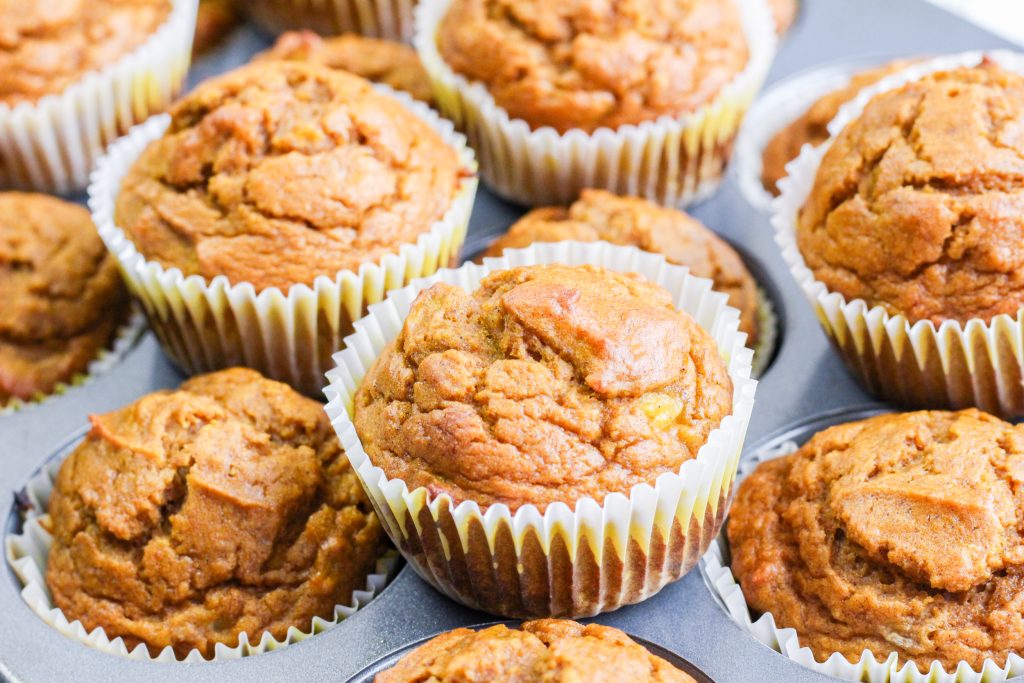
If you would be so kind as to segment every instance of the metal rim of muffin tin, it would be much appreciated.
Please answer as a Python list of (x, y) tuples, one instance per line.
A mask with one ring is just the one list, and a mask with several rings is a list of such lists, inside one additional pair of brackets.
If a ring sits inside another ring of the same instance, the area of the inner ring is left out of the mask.
[[(174, 664), (139, 662), (105, 654), (63, 636), (36, 616), (19, 595), (19, 582), (9, 567), (0, 591), (0, 677), (11, 681), (90, 680), (203, 681), (362, 681), (384, 661), (391, 661), (416, 643), (453, 627), (493, 625), (495, 617), (466, 609), (432, 590), (407, 565), (370, 604), (332, 630), (279, 650), (235, 661)], [(810, 307), (781, 260), (766, 213), (747, 203), (731, 175), (714, 196), (689, 211), (738, 247), (765, 290), (772, 296), (780, 332), (773, 361), (761, 378), (744, 456), (780, 439), (806, 437), (812, 430), (874, 411), (893, 409), (872, 399), (854, 383), (826, 339)], [(919, 0), (804, 0), (796, 23), (781, 45), (767, 85), (813, 66), (886, 54), (933, 53), (1014, 46)], [(793, 681), (800, 683), (828, 680), (762, 645), (733, 622), (706, 584), (701, 570), (696, 569), (651, 599), (589, 620), (617, 628), (697, 667), (714, 681)], [(110, 411), (154, 390), (177, 385), (183, 379), (147, 333), (116, 367), (63, 395), (0, 418), (0, 500), (6, 512), (5, 534), (18, 527), (17, 492), (67, 440), (82, 429), (88, 413)], [(480, 189), (464, 254), (477, 253), (524, 211)], [(241, 29), (220, 50), (196, 63), (191, 76), (192, 83), (237, 65), (269, 42), (251, 29)]]

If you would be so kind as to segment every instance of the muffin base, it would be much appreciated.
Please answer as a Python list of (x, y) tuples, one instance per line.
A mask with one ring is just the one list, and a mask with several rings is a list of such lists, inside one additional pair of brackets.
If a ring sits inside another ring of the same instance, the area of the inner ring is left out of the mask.
[(45, 580), (48, 556), (52, 543), (49, 514), (39, 512), (47, 510), (57, 473), (64, 458), (80, 440), (76, 440), (29, 481), (24, 490), (27, 505), (21, 534), (8, 534), (5, 540), (6, 560), (21, 584), (21, 596), (36, 615), (64, 635), (107, 653), (138, 660), (166, 662), (199, 662), (242, 658), (281, 648), (332, 628), (367, 604), (386, 586), (399, 564), (398, 554), (391, 550), (379, 559), (374, 573), (367, 576), (365, 590), (354, 591), (349, 605), (336, 605), (332, 619), (314, 617), (307, 629), (291, 627), (284, 638), (279, 641), (266, 631), (258, 641), (251, 642), (247, 633), (242, 633), (236, 646), (216, 645), (214, 655), (206, 660), (198, 650), (193, 650), (184, 658), (178, 660), (172, 648), (166, 647), (154, 658), (143, 643), (130, 650), (121, 637), (111, 639), (100, 626), (89, 633), (79, 620), (72, 621), (54, 604)]
[[(870, 307), (862, 298), (849, 301), (814, 278), (796, 243), (796, 216), (810, 194), (821, 159), (832, 143), (830, 139), (816, 148), (805, 146), (800, 156), (786, 167), (789, 176), (780, 182), (781, 195), (773, 202), (772, 224), (786, 264), (812, 305), (823, 328), (853, 376), (870, 392), (891, 402), (913, 407), (959, 408), (973, 406), (1007, 418), (1024, 414), (1024, 308), (1014, 316), (1000, 315), (987, 322), (977, 318), (962, 322), (948, 320), (937, 326), (930, 321), (909, 322), (904, 315), (892, 315), (882, 306)], [(875, 83), (842, 107), (828, 128), (833, 137), (850, 121), (857, 117), (871, 97), (936, 71), (977, 64), (986, 57), (1015, 72), (1024, 74), (1024, 56), (1008, 52), (967, 52), (917, 64)]]
[(109, 251), (115, 255), (132, 295), (140, 302), (162, 346), (173, 361), (189, 375), (240, 365), (256, 369), (267, 377), (285, 382), (309, 396), (320, 397), (324, 383), (324, 374), (331, 365), (331, 354), (342, 346), (342, 341), (369, 304), (382, 300), (384, 293), (457, 261), (465, 236), (476, 192), (475, 160), (463, 137), (425, 105), (383, 86), (375, 88), (400, 100), (430, 124), (458, 151), (463, 169), (470, 175), (462, 180), (446, 214), (413, 243), (404, 244), (375, 263), (365, 263), (356, 271), (342, 271), (333, 277), (319, 276), (311, 286), (297, 284), (286, 291), (272, 287), (257, 293), (251, 283), (230, 283), (224, 275), (208, 280), (145, 259), (114, 221), (114, 204), (123, 177), (147, 144), (161, 136), (169, 123), (169, 116), (155, 117), (112, 146), (97, 169), (89, 188), (89, 204), (94, 220)]
[[(418, 573), (441, 592), (466, 605), (505, 617), (587, 617), (646, 599), (691, 569), (719, 530), (727, 508), (752, 406), (756, 382), (750, 378), (751, 351), (743, 346), (744, 335), (738, 331), (738, 312), (726, 305), (726, 295), (711, 291), (711, 281), (690, 276), (684, 268), (667, 264), (661, 256), (607, 243), (537, 243), (525, 249), (507, 250), (503, 257), (444, 271), (391, 293), (386, 301), (372, 306), (336, 357), (337, 367), (329, 373), (327, 411), (349, 458), (394, 543)], [(418, 292), (440, 280), (472, 291), (489, 271), (552, 262), (601, 265), (613, 270), (639, 272), (668, 289), (680, 309), (687, 311), (715, 338), (734, 384), (733, 409), (692, 460), (683, 463), (678, 472), (661, 474), (655, 483), (635, 486), (627, 495), (613, 492), (600, 504), (590, 498), (549, 505), (543, 513), (534, 505), (523, 505), (513, 515), (505, 504), (491, 505), (484, 511), (472, 500), (455, 505), (447, 494), (432, 499), (424, 487), (410, 491), (404, 480), (390, 479), (366, 455), (351, 420), (355, 392), (377, 355), (398, 333)]]
[(436, 32), (452, 0), (424, 0), (417, 5), (414, 43), (431, 80), (438, 109), (464, 131), (479, 156), (482, 176), (491, 190), (511, 201), (532, 206), (568, 204), (577, 199), (582, 188), (601, 188), (620, 194), (640, 196), (668, 205), (685, 206), (708, 196), (719, 184), (731, 152), (732, 144), (745, 112), (764, 81), (775, 50), (776, 38), (770, 12), (764, 0), (737, 0), (750, 55), (746, 67), (706, 105), (693, 113), (588, 133), (578, 129), (561, 134), (549, 127), (532, 130), (525, 120), (510, 118), (481, 83), (470, 83), (445, 63), (436, 45)]
[(140, 47), (104, 69), (87, 73), (77, 82), (59, 94), (49, 95), (33, 103), (22, 103), (14, 107), (0, 103), (0, 187), (36, 190), (56, 194), (65, 194), (84, 189), (89, 181), (89, 175), (106, 147), (136, 124), (167, 108), (183, 87), (190, 62), (197, 4), (197, 0), (172, 0), (171, 12), (163, 25)]

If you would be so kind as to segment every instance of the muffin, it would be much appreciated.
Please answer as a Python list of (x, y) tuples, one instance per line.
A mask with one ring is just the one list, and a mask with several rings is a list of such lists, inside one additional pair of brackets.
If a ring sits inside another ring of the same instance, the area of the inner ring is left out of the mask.
[(95, 0), (87, 2), (34, 3), (5, 2), (0, 10), (0, 151), (0, 187), (25, 187), (63, 193), (84, 188), (90, 171), (103, 148), (130, 127), (167, 106), (182, 84), (187, 69), (194, 17), (190, 0)]
[(233, 647), (243, 632), (255, 644), (265, 632), (282, 641), (290, 627), (309, 633), (313, 617), (332, 620), (336, 605), (349, 605), (353, 591), (363, 588), (384, 548), (384, 534), (319, 404), (248, 369), (232, 369), (187, 380), (179, 389), (156, 392), (110, 414), (91, 416), (92, 430), (59, 469), (49, 507), (53, 539), (45, 577), (55, 604), (69, 620), (80, 620), (87, 631), (101, 627), (109, 638), (122, 637), (130, 647), (143, 642), (153, 654), (169, 646), (180, 657), (194, 650), (209, 658), (218, 642)]
[(0, 409), (14, 400), (26, 401), (51, 393), (87, 373), (90, 363), (110, 347), (120, 324), (127, 320), (128, 300), (114, 258), (106, 253), (86, 209), (43, 194), (0, 193)]
[(811, 192), (797, 223), (798, 246), (815, 278), (850, 300), (860, 299), (906, 317), (910, 322), (979, 319), (986, 321), (999, 314), (1016, 315), (1024, 302), (1024, 142), (1019, 123), (1024, 114), (1024, 78), (991, 64), (938, 73), (874, 98), (857, 120), (845, 127), (822, 160)]
[(660, 4), (654, 15), (650, 5), (632, 0), (617, 3), (549, 5), (539, 0), (427, 0), (418, 17), (416, 44), (445, 114), (464, 128), (484, 162), (482, 173), (499, 194), (528, 205), (571, 203), (587, 185), (621, 194), (640, 194), (664, 204), (682, 204), (709, 190), (721, 173), (743, 112), (764, 78), (775, 40), (765, 3), (727, 0), (676, 0)]
[(546, 619), (526, 622), (517, 630), (499, 624), (479, 631), (460, 628), (439, 635), (405, 656), (392, 668), (376, 675), (373, 683), (413, 683), (424, 681), (447, 683), (470, 681), (513, 681), (526, 683), (556, 680), (589, 681), (593, 683), (612, 683), (632, 680), (638, 683), (694, 683), (694, 679), (665, 660), (650, 653), (620, 630), (596, 624), (583, 625), (572, 621)]
[(799, 8), (798, 0), (767, 0), (775, 23), (777, 33), (781, 36), (786, 34), (792, 26), (796, 18)]
[(518, 221), (486, 251), (486, 256), (500, 256), (506, 248), (523, 248), (535, 242), (555, 242), (569, 240), (589, 242), (603, 240), (616, 244), (631, 246), (664, 255), (669, 262), (687, 267), (696, 276), (712, 279), (716, 290), (729, 294), (729, 304), (740, 310), (740, 329), (747, 334), (751, 346), (757, 346), (759, 303), (756, 283), (739, 256), (732, 247), (695, 219), (682, 211), (662, 207), (640, 198), (620, 197), (600, 190), (584, 190), (579, 200), (567, 208), (549, 207), (532, 210)]
[(413, 34), (413, 14), (417, 0), (333, 0), (329, 2), (311, 2), (307, 0), (248, 0), (241, 5), (251, 20), (265, 31), (274, 35), (285, 31), (308, 29), (323, 36), (350, 33), (397, 41), (407, 41)]
[(416, 99), (430, 104), (432, 97), (430, 82), (415, 51), (410, 47), (401, 43), (349, 34), (324, 39), (310, 31), (283, 33), (271, 49), (259, 55), (257, 59), (279, 59), (317, 63), (335, 69), (343, 70), (408, 93)]
[(866, 649), (880, 662), (895, 651), (901, 665), (910, 659), (924, 672), (935, 661), (952, 673), (961, 661), (979, 672), (987, 659), (1002, 667), (1009, 653), (1024, 649), (1022, 519), (1024, 501), (1018, 473), (1024, 471), (1024, 429), (973, 409), (959, 412), (921, 412), (884, 415), (825, 429), (793, 454), (762, 463), (740, 486), (727, 524), (733, 571), (752, 610), (771, 613), (778, 628), (795, 628), (801, 645), (810, 647), (819, 662), (836, 652), (855, 663)]
[[(790, 168), (793, 177), (774, 206), (773, 221), (786, 263), (816, 310), (817, 316), (853, 374), (875, 395), (910, 407), (977, 408), (1008, 417), (1024, 414), (1024, 354), (1019, 343), (1021, 305), (1024, 300), (1024, 253), (1016, 236), (1024, 229), (1020, 208), (1024, 202), (1024, 139), (1016, 131), (1024, 112), (1024, 78), (992, 61), (980, 63), (973, 53), (908, 68), (897, 80), (905, 84), (840, 111), (839, 135), (816, 149), (807, 148)], [(950, 62), (976, 66), (947, 69)]]
[(860, 91), (885, 77), (904, 69), (913, 62), (907, 60), (899, 60), (854, 74), (846, 85), (827, 94), (818, 100), (800, 116), (775, 134), (765, 147), (762, 156), (762, 182), (765, 189), (773, 195), (779, 195), (778, 181), (786, 176), (785, 166), (799, 155), (801, 148), (806, 144), (817, 146), (829, 138), (828, 125), (835, 117), (841, 106), (856, 96)]
[[(112, 252), (118, 255), (170, 356), (191, 373), (243, 363), (312, 395), (319, 395), (330, 357), (367, 305), (407, 279), (425, 275), (457, 258), (475, 191), (472, 154), (426, 106), (409, 109), (397, 99), (377, 92), (362, 78), (314, 64), (273, 60), (246, 66), (204, 83), (173, 106), (169, 124), (158, 120), (113, 152), (90, 191), (100, 230)], [(205, 293), (197, 300), (196, 286)]]
[(726, 296), (658, 255), (604, 243), (561, 243), (510, 251), (482, 266), (468, 264), (394, 291), (373, 309), (336, 356), (338, 367), (328, 373), (327, 411), (347, 453), (393, 541), (422, 577), (448, 596), (471, 607), (507, 617), (587, 617), (648, 598), (692, 568), (716, 534), (726, 511), (753, 400), (751, 355)]
[(435, 284), (418, 296), (396, 340), (379, 356), (355, 395), (354, 424), (368, 457), (389, 477), (459, 502), (470, 500), (484, 508), (499, 503), (514, 511), (527, 503), (542, 511), (553, 502), (572, 504), (585, 497), (601, 503), (611, 492), (627, 494), (635, 484), (653, 484), (661, 473), (677, 471), (684, 461), (694, 458), (712, 430), (731, 412), (732, 384), (713, 339), (689, 315), (675, 310), (668, 292), (643, 278), (588, 266), (541, 265), (494, 272), (471, 294), (445, 283)]
[(238, 24), (238, 11), (235, 5), (235, 0), (199, 0), (192, 52), (194, 58), (203, 55), (219, 45), (224, 39)]

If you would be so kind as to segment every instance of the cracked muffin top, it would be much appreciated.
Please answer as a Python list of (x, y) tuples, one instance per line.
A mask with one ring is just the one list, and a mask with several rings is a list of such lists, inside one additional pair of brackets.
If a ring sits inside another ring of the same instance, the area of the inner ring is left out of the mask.
[(153, 654), (170, 645), (180, 657), (195, 648), (208, 657), (218, 642), (234, 646), (243, 631), (254, 644), (267, 631), (280, 640), (292, 626), (308, 632), (313, 616), (333, 619), (335, 604), (350, 604), (353, 590), (362, 589), (384, 546), (381, 527), (340, 447), (321, 405), (248, 369), (232, 369), (193, 378), (176, 390), (159, 391), (112, 413), (90, 417), (93, 428), (60, 468), (49, 507), (54, 539), (47, 566), (47, 582), (56, 604), (70, 620), (80, 619), (88, 631), (101, 626), (110, 638), (122, 636), (130, 648), (144, 642)]
[(490, 683), (494, 681), (515, 681), (519, 683), (540, 683), (544, 681), (587, 681), (593, 683), (616, 683), (624, 681), (639, 683), (692, 683), (694, 679), (665, 660), (650, 653), (618, 629), (596, 624), (585, 625), (566, 620), (544, 619), (524, 622), (519, 629), (511, 629), (504, 625), (497, 625), (478, 631), (460, 628), (441, 634), (406, 655), (393, 668), (376, 675), (374, 683), (417, 683), (425, 680), (434, 683)]
[(354, 270), (416, 240), (445, 214), (458, 190), (463, 173), (458, 154), (431, 126), (391, 97), (377, 93), (365, 79), (318, 65), (283, 61), (257, 62), (206, 82), (172, 106), (172, 121), (165, 135), (148, 146), (124, 178), (116, 205), (116, 221), (144, 256), (189, 275), (197, 274), (209, 279), (222, 274), (232, 283), (249, 282), (259, 289), (312, 283), (318, 275), (333, 277), (341, 270)]
[(653, 484), (661, 473), (677, 471), (684, 461), (694, 458), (711, 433), (732, 410), (732, 383), (713, 339), (688, 314), (675, 310), (668, 292), (638, 275), (616, 273), (592, 266), (540, 265), (495, 272), (486, 277), (473, 294), (441, 282), (419, 293), (397, 338), (378, 357), (355, 395), (354, 423), (368, 457), (392, 479), (401, 479), (412, 489), (425, 486), (433, 496), (448, 494), (456, 504), (471, 499), (483, 507), (501, 502), (513, 510), (525, 504), (573, 503), (586, 496), (600, 502), (611, 492), (625, 493), (636, 484)]
[(340, 69), (408, 93), (416, 99), (429, 103), (433, 100), (430, 82), (415, 50), (402, 43), (350, 34), (327, 38), (322, 38), (309, 30), (283, 33), (271, 49), (259, 55), (256, 59), (278, 59), (318, 63), (333, 69)]
[(828, 125), (836, 116), (840, 108), (863, 90), (889, 75), (904, 69), (914, 62), (910, 60), (898, 60), (888, 64), (856, 73), (851, 78), (848, 84), (825, 95), (810, 106), (806, 112), (775, 134), (765, 147), (762, 156), (762, 183), (765, 189), (775, 195), (779, 194), (778, 182), (787, 175), (785, 166), (798, 156), (805, 143), (815, 147), (829, 138)]
[(836, 651), (855, 663), (865, 648), (882, 660), (892, 651), (926, 671), (933, 659), (952, 672), (961, 659), (978, 671), (987, 657), (1002, 665), (1008, 654), (1024, 647), (1024, 426), (1015, 426), (973, 409), (960, 412), (923, 412), (888, 414), (820, 431), (794, 454), (762, 463), (740, 486), (727, 523), (733, 570), (752, 609), (772, 613), (779, 626), (796, 628), (801, 644), (810, 647), (820, 662)]
[(861, 116), (847, 125), (824, 156), (809, 197), (797, 220), (798, 246), (814, 276), (832, 291), (905, 315), (911, 322), (980, 319), (987, 321), (999, 314), (1015, 314), (1024, 303), (1024, 78), (990, 64), (932, 75), (870, 100)]
[(46, 95), (59, 93), (88, 73), (110, 66), (146, 41), (170, 15), (171, 0), (51, 0), (44, 2), (17, 0), (0, 0), (0, 103), (15, 105), (24, 102), (33, 102)]
[(51, 393), (57, 385), (84, 371), (109, 343), (127, 311), (127, 298), (114, 258), (108, 253), (98, 235), (87, 209), (46, 195), (8, 192), (0, 194), (0, 406), (14, 398), (27, 400), (37, 395)]
[(569, 240), (587, 242), (603, 240), (619, 245), (635, 246), (646, 251), (662, 254), (671, 263), (686, 266), (696, 276), (713, 279), (715, 290), (729, 294), (729, 303), (740, 311), (740, 329), (748, 334), (748, 344), (756, 344), (759, 306), (756, 283), (739, 256), (731, 246), (695, 219), (682, 211), (664, 207), (644, 199), (632, 197), (621, 197), (602, 190), (583, 190), (580, 199), (568, 207), (545, 207), (530, 211), (492, 244), (485, 256), (499, 256), (508, 248), (524, 248), (535, 242), (555, 242)]
[(655, 3), (645, 0), (543, 2), (539, 0), (454, 0), (438, 30), (439, 52), (452, 70), (472, 81), (481, 82), (512, 119), (523, 119), (533, 128), (549, 126), (562, 133), (574, 128), (590, 132), (603, 127), (613, 128), (693, 112), (713, 99), (747, 64), (748, 51), (738, 9), (731, 0), (671, 0)]

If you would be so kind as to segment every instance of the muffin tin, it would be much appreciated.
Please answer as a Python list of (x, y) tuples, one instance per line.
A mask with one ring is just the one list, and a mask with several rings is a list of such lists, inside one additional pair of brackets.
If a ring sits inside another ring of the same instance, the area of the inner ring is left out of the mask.
[[(461, 607), (431, 589), (407, 565), (372, 603), (334, 629), (278, 651), (234, 661), (178, 665), (132, 661), (99, 652), (65, 637), (38, 619), (20, 597), (18, 580), (9, 569), (0, 589), (0, 677), (11, 681), (88, 680), (205, 681), (368, 681), (381, 666), (424, 639), (450, 628), (494, 623), (494, 617)], [(787, 437), (802, 441), (820, 425), (852, 419), (866, 411), (885, 409), (856, 385), (823, 334), (811, 308), (784, 265), (765, 212), (747, 204), (732, 177), (711, 199), (692, 209), (692, 213), (738, 246), (773, 301), (780, 325), (776, 356), (762, 378), (747, 439), (747, 455)], [(806, 0), (798, 21), (781, 45), (768, 83), (816, 65), (886, 53), (932, 53), (1013, 46), (919, 0)], [(705, 582), (703, 571), (696, 569), (646, 602), (596, 617), (594, 621), (619, 628), (689, 662), (716, 681), (791, 681), (802, 683), (828, 680), (762, 645), (732, 621)], [(115, 368), (56, 399), (0, 417), (0, 504), (6, 512), (4, 535), (19, 527), (17, 492), (69, 438), (83, 429), (88, 414), (115, 409), (153, 390), (177, 385), (183, 378), (163, 355), (152, 334), (146, 334)], [(523, 211), (480, 189), (464, 254), (478, 253)], [(196, 64), (191, 76), (193, 82), (230, 68), (269, 44), (265, 38), (245, 28), (235, 34), (221, 50)]]

